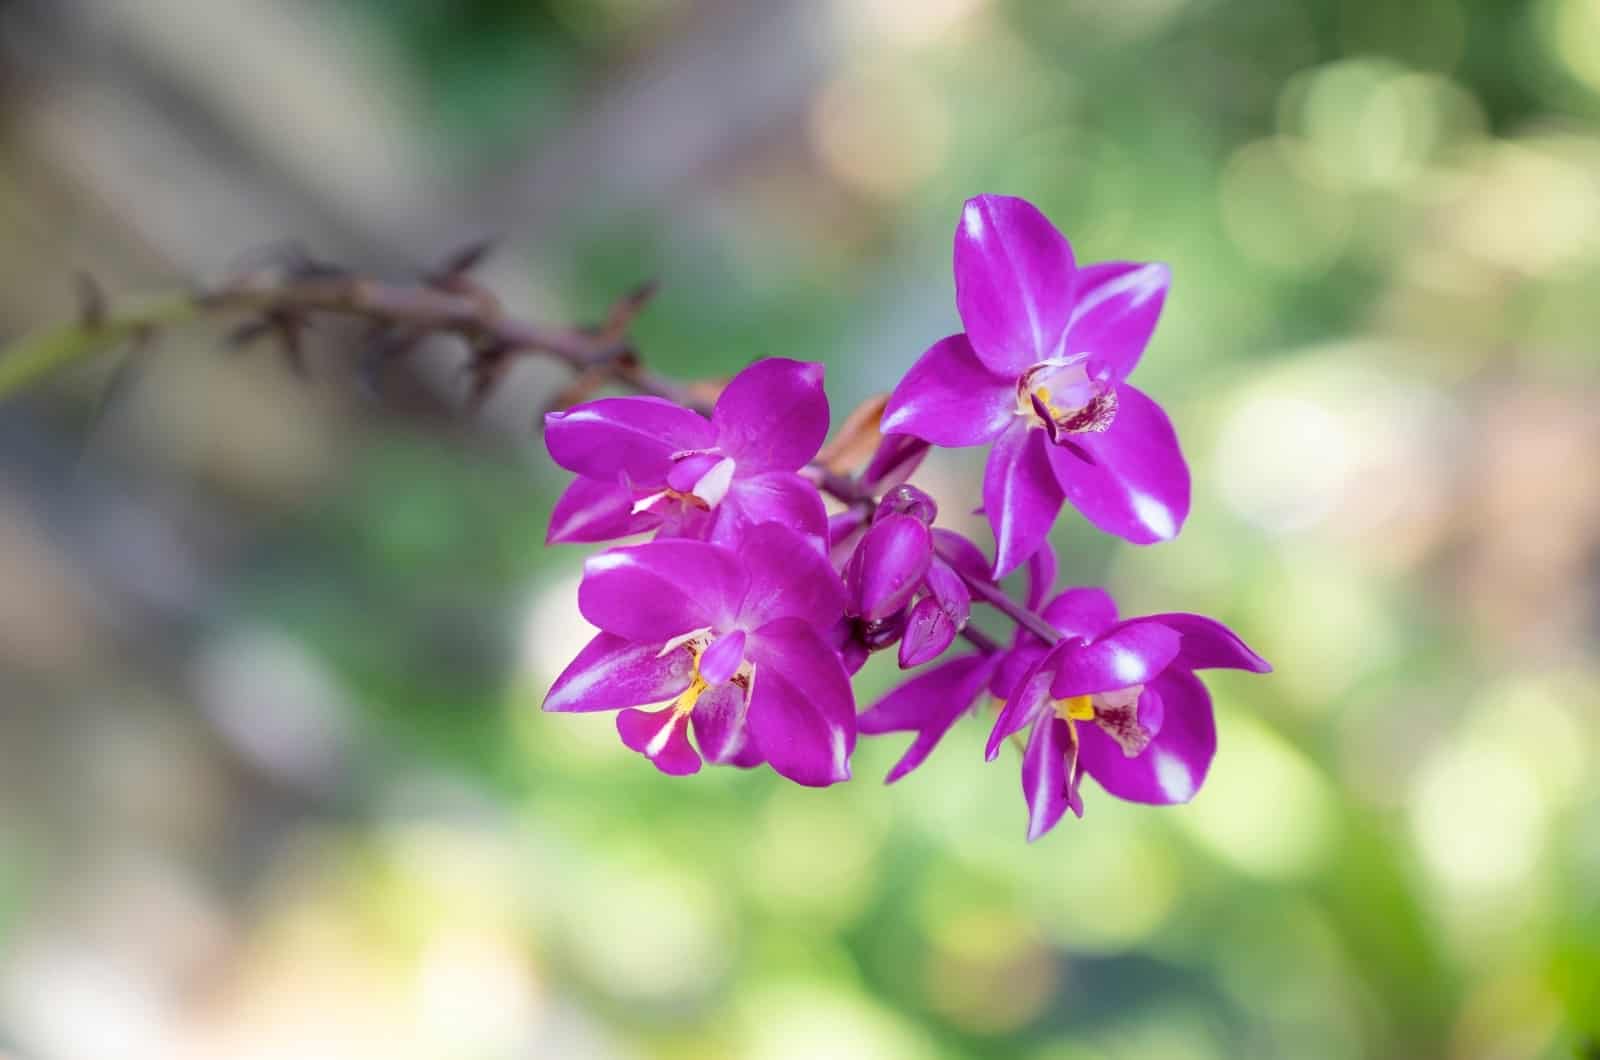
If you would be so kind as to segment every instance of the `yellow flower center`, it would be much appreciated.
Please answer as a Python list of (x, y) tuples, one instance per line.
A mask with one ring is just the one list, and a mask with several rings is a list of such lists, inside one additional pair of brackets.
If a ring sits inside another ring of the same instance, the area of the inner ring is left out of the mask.
[(1054, 705), (1057, 716), (1064, 720), (1070, 721), (1081, 720), (1092, 720), (1096, 717), (1091, 695), (1079, 695), (1067, 698), (1055, 700)]
[(710, 686), (699, 674), (697, 658), (696, 665), (696, 670), (690, 686), (681, 693), (673, 702), (672, 708), (678, 715), (686, 715), (692, 712), (699, 698)]

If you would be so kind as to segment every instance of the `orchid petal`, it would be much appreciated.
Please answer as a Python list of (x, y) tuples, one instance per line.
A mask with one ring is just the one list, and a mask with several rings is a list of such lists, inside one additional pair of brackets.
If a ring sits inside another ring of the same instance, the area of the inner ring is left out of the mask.
[(675, 452), (709, 447), (716, 438), (711, 425), (702, 415), (662, 399), (651, 397), (603, 398), (545, 416), (545, 442), (552, 458), (558, 465), (588, 477), (611, 481), (625, 479), (634, 485), (651, 486), (664, 482)]
[(896, 387), (886, 406), (880, 429), (888, 435), (907, 434), (944, 447), (959, 447), (983, 444), (998, 435), (1016, 418), (1016, 374), (1002, 375), (990, 371), (973, 352), (966, 334), (955, 334), (939, 341), (922, 355)]
[(661, 644), (637, 643), (609, 633), (600, 633), (591, 639), (555, 681), (545, 698), (543, 710), (555, 712), (579, 712), (609, 710), (661, 702), (674, 698), (690, 686), (694, 670), (693, 658), (686, 648), (662, 653)]
[(659, 524), (660, 517), (648, 511), (635, 512), (633, 491), (617, 483), (578, 476), (565, 490), (554, 506), (546, 539), (547, 544), (566, 542), (596, 542), (610, 540), (646, 531)]
[(1165, 613), (1146, 617), (1178, 632), (1183, 638), (1177, 662), (1186, 669), (1227, 668), (1262, 673), (1271, 673), (1272, 666), (1225, 625), (1208, 617), (1186, 613)]
[(1036, 841), (1054, 827), (1069, 808), (1082, 817), (1082, 802), (1077, 790), (1078, 733), (1070, 723), (1053, 715), (1042, 716), (1035, 722), (1023, 755), (1022, 768), (1022, 785), (1029, 813), (1028, 842)]
[(944, 528), (934, 528), (932, 532), (936, 554), (947, 563), (959, 574), (966, 578), (984, 582), (990, 581), (990, 564), (979, 547), (962, 535)]
[(730, 680), (743, 663), (747, 635), (739, 629), (717, 637), (702, 653), (697, 664), (700, 676), (708, 685), (715, 686), (723, 684)]
[(618, 732), (625, 746), (646, 756), (661, 772), (675, 776), (692, 775), (701, 769), (701, 760), (687, 738), (687, 715), (670, 706), (661, 710), (649, 712), (629, 708), (619, 713), (616, 720)]
[(675, 539), (607, 550), (588, 559), (578, 594), (580, 612), (598, 628), (635, 641), (661, 643), (670, 638), (701, 628), (731, 629), (750, 580), (731, 550), (705, 542)]
[(752, 528), (762, 523), (776, 523), (813, 538), (813, 548), (819, 550), (828, 532), (828, 517), (825, 505), (816, 487), (802, 476), (788, 471), (772, 471), (734, 479), (717, 511), (710, 533), (711, 540), (742, 550), (742, 542)]
[(783, 618), (760, 627), (748, 640), (747, 651), (755, 665), (747, 720), (759, 746), (775, 772), (806, 786), (824, 786), (850, 778), (849, 759), (856, 742), (856, 719), (850, 681), (837, 654), (830, 649), (816, 630), (797, 618)]
[(1051, 467), (1050, 447), (1042, 433), (1028, 429), (1020, 420), (993, 444), (986, 466), (983, 487), (984, 506), (996, 539), (995, 578), (1003, 577), (1023, 562), (1045, 540), (1060, 509), (1064, 494)]
[(1075, 287), (1075, 262), (1069, 242), (1035, 206), (1020, 198), (986, 195), (967, 200), (956, 235), (954, 261), (957, 308), (976, 355), (992, 372), (1014, 377), (1057, 351), (1072, 312)]
[(813, 458), (824, 442), (831, 418), (823, 386), (823, 365), (780, 358), (765, 358), (752, 364), (730, 380), (715, 404), (712, 417), (719, 449), (737, 462), (741, 475), (770, 471), (796, 471)]
[(870, 735), (909, 730), (917, 733), (916, 739), (886, 777), (886, 783), (893, 783), (921, 765), (946, 733), (963, 714), (969, 711), (989, 680), (995, 665), (993, 657), (974, 654), (957, 658), (917, 674), (885, 696), (857, 719), (859, 731)]
[(1057, 576), (1058, 567), (1055, 551), (1047, 538), (1027, 559), (1027, 607), (1032, 610), (1037, 610), (1054, 584)]
[(1064, 636), (1091, 640), (1109, 631), (1117, 622), (1117, 605), (1108, 592), (1098, 588), (1073, 588), (1064, 591), (1050, 600), (1041, 613), (1041, 617)]
[(1125, 383), (1116, 385), (1118, 408), (1115, 418), (1106, 432), (1072, 434), (1073, 440), (1094, 458), (1091, 464), (1062, 446), (1050, 446), (1049, 457), (1066, 498), (1097, 528), (1138, 544), (1148, 544), (1175, 538), (1187, 516), (1190, 503), (1190, 474), (1171, 423), (1161, 407), (1139, 390)]
[(753, 628), (781, 618), (796, 618), (817, 630), (828, 630), (843, 613), (845, 598), (844, 586), (829, 562), (810, 539), (789, 528), (773, 523), (765, 523), (748, 530), (739, 546), (739, 553), (749, 574), (749, 589), (739, 610), (738, 624), (744, 628)]
[(1019, 628), (1015, 639), (1016, 645), (996, 656), (999, 661), (990, 683), (989, 693), (1002, 704), (1012, 699), (1011, 692), (1048, 651), (1047, 646), (1036, 637)]
[[(1190, 672), (1172, 668), (1153, 681), (1145, 693), (1159, 696), (1165, 714), (1158, 734), (1138, 756), (1129, 758), (1112, 738), (1091, 725), (1079, 725), (1082, 760), (1086, 770), (1111, 795), (1129, 801), (1153, 804), (1187, 803), (1204, 783), (1216, 750), (1215, 723), (1209, 693), (1197, 677)], [(1145, 707), (1141, 700), (1141, 722)]]
[(901, 669), (909, 669), (931, 661), (941, 655), (953, 642), (959, 631), (951, 617), (933, 596), (925, 596), (911, 608), (898, 651), (898, 662)]
[(991, 762), (997, 757), (1004, 741), (1036, 718), (1050, 713), (1051, 686), (1056, 664), (1062, 654), (1069, 646), (1059, 645), (1039, 657), (1009, 690), (999, 714), (996, 718), (985, 748), (985, 758)]
[(925, 585), (939, 605), (949, 616), (958, 631), (965, 627), (970, 617), (971, 595), (967, 585), (951, 566), (937, 557), (931, 564), (925, 579)]
[(1122, 625), (1100, 639), (1090, 643), (1066, 642), (1057, 664), (1055, 677), (1050, 688), (1051, 697), (1057, 699), (1119, 690), (1148, 683), (1164, 671), (1177, 656), (1181, 639), (1173, 630), (1156, 622), (1140, 621)]
[(1069, 356), (1086, 353), (1118, 383), (1127, 377), (1136, 366), (1157, 324), (1170, 284), (1170, 270), (1166, 265), (1111, 262), (1078, 269), (1076, 299), (1062, 351)]
[(700, 752), (709, 763), (747, 768), (761, 764), (764, 760), (746, 722), (746, 690), (735, 684), (726, 684), (706, 690), (698, 699), (691, 715), (693, 730)]
[(674, 461), (665, 478), (666, 486), (679, 493), (687, 494), (694, 492), (696, 484), (712, 469), (728, 459), (714, 452), (699, 452), (684, 455)]

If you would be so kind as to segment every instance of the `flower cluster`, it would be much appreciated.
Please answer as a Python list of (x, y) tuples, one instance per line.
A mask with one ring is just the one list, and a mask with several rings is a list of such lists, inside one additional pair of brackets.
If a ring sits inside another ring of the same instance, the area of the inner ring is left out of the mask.
[[(1195, 671), (1220, 666), (1265, 673), (1270, 667), (1234, 634), (1212, 618), (1178, 613), (1123, 619), (1103, 589), (1055, 587), (1058, 566), (1047, 537), (1065, 501), (1101, 530), (1143, 545), (1173, 538), (1189, 513), (1189, 474), (1170, 421), (1157, 403), (1128, 382), (1157, 323), (1170, 280), (1164, 265), (1119, 263), (1078, 267), (1068, 242), (1031, 203), (983, 195), (966, 203), (955, 237), (956, 305), (965, 331), (936, 342), (910, 369), (883, 406), (849, 418), (831, 449), (848, 452), (865, 436), (857, 475), (840, 470), (840, 455), (818, 460), (831, 424), (821, 365), (780, 359), (758, 360), (726, 384), (708, 415), (655, 395), (605, 398), (546, 416), (546, 442), (554, 461), (577, 475), (551, 515), (550, 542), (599, 542), (650, 534), (652, 540), (591, 555), (579, 591), (580, 610), (600, 631), (557, 679), (544, 704), (551, 711), (616, 711), (620, 739), (668, 774), (696, 773), (703, 763), (769, 767), (799, 784), (821, 786), (848, 779), (857, 733), (914, 732), (913, 744), (887, 777), (891, 783), (917, 768), (961, 716), (990, 706), (996, 711), (985, 753), (992, 761), (1009, 741), (1018, 744), (1031, 841), (1083, 806), (1079, 787), (1086, 773), (1114, 797), (1145, 803), (1184, 803), (1200, 789), (1217, 745), (1210, 698)], [(980, 497), (996, 543), (992, 562), (973, 541), (937, 524), (937, 504), (909, 480), (930, 447), (989, 446)], [(858, 716), (850, 682), (870, 654), (892, 648), (902, 670), (929, 665)], [(969, 624), (975, 603), (991, 606), (1017, 627), (1005, 644)], [(1020, 568), (1026, 572), (1020, 600), (999, 581)]]

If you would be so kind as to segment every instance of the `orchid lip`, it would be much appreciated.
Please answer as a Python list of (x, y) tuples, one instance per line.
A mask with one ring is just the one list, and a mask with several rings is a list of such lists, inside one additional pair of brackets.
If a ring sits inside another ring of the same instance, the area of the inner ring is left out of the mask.
[(1137, 757), (1148, 745), (1154, 733), (1139, 722), (1138, 704), (1145, 687), (1141, 684), (1103, 693), (1077, 695), (1052, 700), (1050, 704), (1056, 716), (1072, 727), (1079, 722), (1092, 722), (1116, 742), (1127, 758)]
[[(1118, 403), (1116, 387), (1103, 372), (1091, 373), (1092, 363), (1085, 353), (1068, 358), (1037, 363), (1017, 379), (1017, 414), (1030, 418), (1030, 426), (1046, 429), (1052, 443), (1067, 445), (1066, 435), (1084, 433), (1103, 433), (1109, 429), (1117, 413)], [(1083, 447), (1073, 444), (1068, 446), (1079, 455), (1084, 455)]]

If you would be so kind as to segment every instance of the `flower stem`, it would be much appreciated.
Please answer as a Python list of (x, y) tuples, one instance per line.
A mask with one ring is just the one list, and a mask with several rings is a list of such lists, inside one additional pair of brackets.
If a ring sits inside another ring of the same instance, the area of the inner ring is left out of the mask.
[(974, 595), (992, 606), (1024, 628), (1050, 645), (1057, 643), (1062, 637), (1042, 616), (1011, 599), (999, 585), (989, 580), (975, 577), (957, 568), (958, 573)]
[(184, 293), (157, 297), (129, 304), (111, 315), (87, 314), (85, 319), (39, 330), (0, 347), (0, 400), (26, 388), (44, 377), (82, 360), (163, 328), (189, 322), (203, 315), (205, 308), (192, 294)]
[[(550, 327), (509, 316), (494, 294), (465, 275), (477, 256), (467, 255), (453, 269), (412, 282), (393, 283), (306, 262), (239, 276), (206, 292), (185, 291), (109, 304), (91, 283), (79, 320), (34, 332), (0, 347), (0, 401), (55, 372), (126, 343), (215, 314), (246, 313), (280, 324), (319, 312), (367, 320), (383, 330), (404, 334), (411, 343), (429, 334), (452, 334), (469, 344), (492, 386), (496, 366), (512, 354), (542, 354), (567, 364), (585, 386), (616, 385), (707, 412), (710, 403), (695, 387), (679, 384), (645, 368), (627, 336), (627, 328), (654, 288), (646, 286), (617, 300), (604, 324), (596, 328)], [(974, 595), (1050, 645), (1061, 637), (1042, 617), (1013, 600), (994, 582), (956, 569)], [(857, 478), (813, 463), (808, 469), (818, 488), (847, 504), (875, 504), (877, 497)], [(999, 651), (999, 645), (979, 631), (968, 628), (962, 635), (982, 651)], [(573, 400), (584, 400), (575, 385)]]
[(961, 630), (962, 637), (984, 654), (989, 655), (998, 653), (1001, 649), (1001, 645), (982, 631), (968, 625)]

